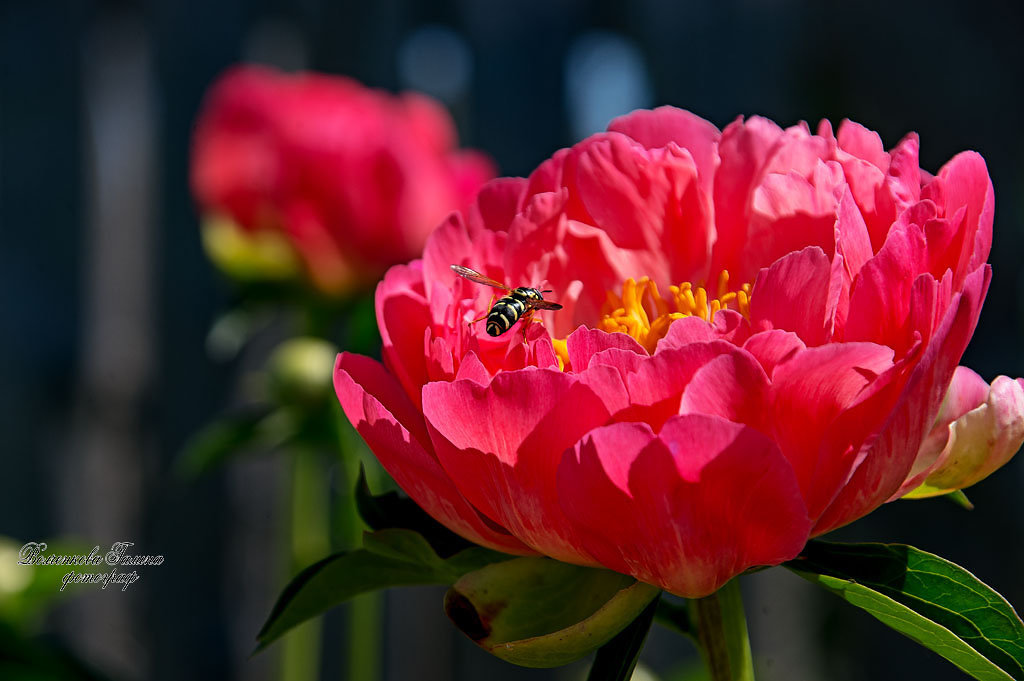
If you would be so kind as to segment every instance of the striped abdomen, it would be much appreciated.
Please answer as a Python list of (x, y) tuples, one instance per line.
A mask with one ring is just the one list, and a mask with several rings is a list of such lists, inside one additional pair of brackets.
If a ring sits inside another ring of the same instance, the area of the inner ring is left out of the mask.
[(541, 293), (536, 289), (522, 287), (511, 290), (509, 294), (496, 301), (489, 313), (487, 318), (486, 331), (488, 335), (495, 337), (507, 332), (530, 308), (530, 301), (543, 299)]

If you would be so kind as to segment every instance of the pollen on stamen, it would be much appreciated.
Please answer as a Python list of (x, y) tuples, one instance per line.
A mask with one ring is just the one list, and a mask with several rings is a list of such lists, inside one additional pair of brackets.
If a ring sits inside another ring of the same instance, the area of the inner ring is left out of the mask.
[(736, 290), (730, 290), (728, 272), (723, 270), (718, 277), (714, 297), (710, 297), (706, 288), (687, 282), (670, 286), (668, 298), (662, 296), (655, 282), (646, 277), (636, 281), (630, 278), (623, 283), (621, 296), (609, 291), (597, 328), (609, 332), (623, 332), (636, 339), (650, 352), (654, 352), (659, 340), (664, 337), (673, 320), (694, 315), (709, 322), (719, 310), (730, 309), (735, 310), (748, 318), (751, 284), (744, 284)]

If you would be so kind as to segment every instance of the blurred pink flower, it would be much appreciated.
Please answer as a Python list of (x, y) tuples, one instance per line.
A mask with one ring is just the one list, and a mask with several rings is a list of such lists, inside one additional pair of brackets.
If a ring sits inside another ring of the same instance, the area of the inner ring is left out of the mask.
[[(877, 134), (846, 120), (835, 135), (826, 120), (813, 135), (804, 124), (784, 129), (763, 118), (735, 121), (723, 131), (685, 111), (666, 107), (620, 117), (604, 132), (558, 152), (525, 179), (501, 179), (488, 183), (466, 215), (454, 215), (429, 238), (422, 260), (390, 269), (375, 296), (384, 363), (348, 353), (339, 356), (334, 383), (344, 411), (397, 482), (435, 518), (472, 541), (513, 553), (542, 553), (567, 562), (608, 567), (690, 598), (707, 595), (750, 566), (778, 564), (797, 555), (809, 538), (853, 521), (901, 492), (914, 466), (975, 326), (990, 277), (993, 193), (985, 163), (976, 152), (960, 153), (933, 176), (918, 168), (918, 136), (911, 134), (886, 153)], [(543, 322), (493, 338), (466, 322), (485, 313), (494, 290), (455, 276), (453, 262), (511, 285), (545, 288), (565, 309), (538, 313)], [(989, 397), (995, 431), (1022, 414), (1021, 399), (1008, 403), (994, 385)], [(1019, 430), (999, 441), (1000, 459), (1020, 445)]]
[(369, 89), (345, 77), (308, 73), (288, 75), (266, 67), (242, 66), (229, 70), (211, 87), (195, 129), (192, 164), (192, 187), (203, 215), (226, 218), (248, 233), (282, 232), (301, 257), (314, 283), (327, 292), (340, 292), (377, 281), (386, 268), (420, 255), (428, 233), (451, 211), (467, 207), (482, 184), (495, 175), (492, 163), (480, 152), (458, 150), (454, 127), (444, 108), (425, 96), (409, 93), (397, 96)]

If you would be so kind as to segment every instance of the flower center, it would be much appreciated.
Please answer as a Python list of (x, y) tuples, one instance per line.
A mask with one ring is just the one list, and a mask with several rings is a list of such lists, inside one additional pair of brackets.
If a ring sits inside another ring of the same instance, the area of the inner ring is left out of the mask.
[(602, 312), (602, 317), (595, 327), (608, 332), (620, 332), (628, 334), (642, 344), (649, 352), (653, 353), (659, 340), (664, 337), (673, 321), (684, 317), (695, 316), (710, 322), (718, 311), (725, 309), (736, 310), (745, 317), (749, 317), (750, 284), (743, 284), (738, 291), (729, 291), (729, 271), (723, 270), (718, 277), (717, 296), (713, 297), (704, 287), (687, 282), (669, 287), (670, 296), (665, 297), (661, 295), (655, 282), (644, 276), (638, 282), (630, 278), (623, 283), (621, 296), (609, 291)]
[[(658, 341), (665, 336), (672, 322), (683, 317), (695, 316), (710, 322), (719, 310), (732, 309), (749, 319), (749, 309), (752, 284), (743, 283), (738, 290), (731, 291), (729, 285), (729, 272), (724, 270), (719, 274), (715, 298), (702, 286), (695, 286), (690, 282), (669, 286), (669, 297), (662, 296), (655, 282), (644, 276), (639, 281), (629, 278), (623, 283), (621, 295), (608, 290), (601, 318), (593, 327), (604, 331), (625, 333), (637, 340), (650, 354), (655, 351)], [(562, 339), (553, 339), (553, 345), (563, 370), (569, 367), (569, 362), (566, 341)]]

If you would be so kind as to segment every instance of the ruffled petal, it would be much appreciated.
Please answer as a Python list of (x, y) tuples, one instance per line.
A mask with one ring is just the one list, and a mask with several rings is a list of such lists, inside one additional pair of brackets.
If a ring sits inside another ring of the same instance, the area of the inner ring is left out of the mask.
[(762, 432), (769, 432), (769, 426), (764, 422), (767, 409), (769, 382), (764, 370), (754, 357), (742, 350), (715, 357), (696, 371), (684, 390), (680, 404), (680, 414), (691, 413), (713, 415), (734, 422), (748, 425)]
[(424, 340), (424, 334), (429, 332), (431, 321), (423, 285), (422, 266), (421, 261), (415, 261), (407, 266), (391, 267), (377, 288), (375, 298), (376, 316), (382, 340), (382, 352), (384, 363), (401, 384), (410, 400), (419, 407), (421, 387), (428, 379)]
[(593, 430), (564, 457), (558, 471), (558, 487), (563, 508), (589, 552), (603, 564), (684, 597), (701, 597), (713, 592), (731, 578), (753, 565), (774, 565), (795, 556), (806, 542), (809, 524), (793, 472), (771, 440), (752, 429), (712, 416), (691, 414), (673, 417), (657, 434), (646, 424), (617, 423)]
[(706, 194), (711, 195), (713, 179), (719, 163), (717, 147), (721, 134), (713, 124), (688, 111), (669, 106), (663, 106), (652, 110), (638, 110), (612, 120), (608, 127), (609, 132), (619, 132), (638, 142), (648, 149), (666, 148), (671, 142), (690, 151), (699, 172), (702, 190)]
[(705, 276), (713, 234), (710, 203), (706, 195), (700, 191), (696, 166), (690, 152), (671, 143), (668, 147), (647, 151), (623, 135), (610, 133), (579, 146), (574, 187), (594, 225), (604, 230), (619, 248), (664, 252), (664, 257), (672, 265), (672, 280), (695, 279)]
[(752, 290), (750, 309), (751, 320), (755, 328), (773, 328), (795, 332), (807, 346), (816, 346), (825, 342), (830, 323), (827, 312), (831, 264), (823, 251), (814, 245), (800, 251), (791, 253), (776, 261), (759, 273)]
[(593, 564), (593, 560), (582, 548), (559, 507), (554, 477), (561, 454), (591, 429), (603, 424), (610, 418), (604, 403), (592, 388), (571, 375), (555, 370), (529, 369), (497, 374), (486, 387), (468, 380), (427, 384), (423, 390), (423, 408), (435, 453), (457, 487), (471, 503), (526, 544), (547, 555), (572, 563)]
[(470, 541), (513, 554), (527, 555), (534, 553), (521, 542), (483, 518), (457, 490), (433, 454), (422, 414), (408, 398), (393, 377), (375, 360), (344, 352), (338, 358), (334, 372), (335, 389), (346, 415), (388, 472), (411, 498), (434, 518)]
[(827, 429), (842, 411), (854, 404), (861, 392), (881, 374), (892, 366), (892, 350), (884, 346), (868, 343), (831, 344), (809, 348), (794, 354), (792, 358), (775, 367), (772, 379), (769, 415), (765, 418), (772, 428), (773, 438), (792, 465), (811, 516), (815, 518), (835, 493), (843, 478), (834, 470), (841, 465), (851, 466), (853, 461), (843, 461), (832, 451), (821, 451)]
[(984, 297), (991, 277), (991, 268), (986, 265), (978, 269), (965, 280), (964, 289), (955, 296), (919, 361), (915, 364), (896, 401), (890, 403), (884, 425), (872, 433), (862, 446), (864, 450), (858, 457), (858, 465), (843, 488), (816, 522), (813, 534), (819, 535), (861, 517), (892, 497), (899, 489), (911, 470), (919, 447), (930, 429), (960, 359), (975, 329)]

